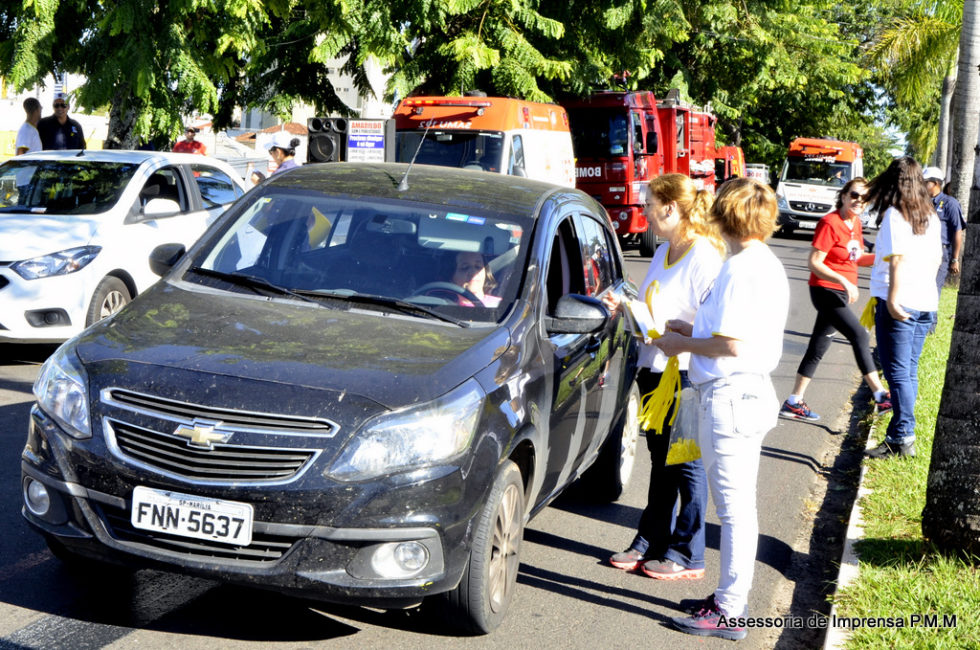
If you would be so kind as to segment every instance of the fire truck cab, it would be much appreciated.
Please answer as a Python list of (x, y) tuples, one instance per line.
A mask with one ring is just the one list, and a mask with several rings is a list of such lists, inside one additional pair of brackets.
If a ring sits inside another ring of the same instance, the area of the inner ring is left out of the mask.
[(746, 165), (743, 152), (741, 148), (736, 146), (726, 145), (717, 148), (715, 154), (715, 171), (716, 183), (719, 184), (731, 178), (738, 177), (743, 177), (747, 175)]
[(709, 112), (702, 111), (693, 106), (681, 103), (677, 89), (672, 89), (664, 100), (658, 103), (658, 112), (664, 139), (665, 173), (680, 173), (689, 176), (699, 188), (713, 193), (715, 189), (715, 125), (717, 118)]
[(475, 95), (462, 97), (424, 96), (406, 98), (400, 102), (394, 114), (396, 133), (395, 161), (445, 166), (526, 177), (569, 187), (575, 186), (575, 163), (567, 113), (561, 106), (514, 99)]
[(779, 222), (784, 233), (790, 233), (797, 228), (814, 229), (821, 218), (834, 208), (837, 193), (844, 184), (851, 179), (863, 175), (863, 148), (857, 143), (818, 138), (796, 138), (791, 143), (779, 177), (776, 192), (779, 208)]
[(584, 99), (567, 101), (562, 104), (568, 111), (577, 160), (575, 170), (577, 187), (591, 195), (606, 208), (616, 232), (624, 242), (638, 239), (643, 255), (652, 255), (657, 238), (651, 233), (644, 213), (647, 187), (650, 180), (664, 172), (665, 163), (656, 99), (652, 92), (602, 91)]

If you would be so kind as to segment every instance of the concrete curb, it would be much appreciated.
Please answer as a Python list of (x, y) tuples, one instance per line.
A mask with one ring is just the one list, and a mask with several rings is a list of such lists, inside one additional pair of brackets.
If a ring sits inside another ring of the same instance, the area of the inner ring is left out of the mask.
[[(857, 492), (850, 516), (840, 563), (839, 574), (836, 582), (835, 595), (841, 588), (849, 586), (856, 580), (859, 574), (859, 558), (854, 547), (855, 543), (863, 537), (863, 512), (860, 501), (872, 491), (864, 486), (867, 465), (862, 460)], [(843, 650), (850, 635), (852, 628), (829, 625), (823, 646), (823, 650)], [(874, 447), (873, 439), (874, 427), (872, 425), (866, 444), (865, 450)], [(831, 623), (835, 620), (837, 613), (837, 605), (835, 601), (830, 612)]]

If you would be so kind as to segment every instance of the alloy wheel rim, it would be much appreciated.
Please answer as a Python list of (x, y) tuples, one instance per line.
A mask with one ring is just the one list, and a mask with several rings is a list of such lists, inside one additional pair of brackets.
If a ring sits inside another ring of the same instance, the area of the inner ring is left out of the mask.
[(112, 291), (107, 294), (102, 302), (99, 315), (101, 320), (121, 310), (126, 305), (126, 300), (120, 291)]
[(494, 612), (502, 611), (509, 599), (516, 577), (519, 565), (519, 549), (521, 538), (521, 512), (522, 497), (517, 485), (509, 484), (505, 489), (498, 507), (493, 530), (489, 566), (489, 605)]
[(639, 409), (638, 402), (635, 396), (631, 394), (628, 402), (621, 440), (619, 476), (621, 484), (625, 484), (629, 479), (632, 473), (636, 458), (636, 449), (639, 433), (638, 413)]

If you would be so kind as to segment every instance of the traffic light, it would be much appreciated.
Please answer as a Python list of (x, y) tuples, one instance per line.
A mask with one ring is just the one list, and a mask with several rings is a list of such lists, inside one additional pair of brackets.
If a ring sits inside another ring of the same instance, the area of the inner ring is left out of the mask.
[(347, 140), (348, 122), (346, 118), (326, 117), (308, 118), (308, 133), (307, 162), (332, 162), (345, 161), (347, 156)]

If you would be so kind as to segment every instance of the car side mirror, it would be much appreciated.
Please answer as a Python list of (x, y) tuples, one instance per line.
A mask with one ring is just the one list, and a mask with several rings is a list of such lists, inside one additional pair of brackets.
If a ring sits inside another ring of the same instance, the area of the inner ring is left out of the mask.
[(545, 324), (548, 334), (586, 334), (595, 332), (603, 328), (610, 317), (609, 311), (601, 301), (595, 298), (577, 294), (567, 294), (559, 299), (553, 315), (546, 318)]
[(648, 131), (646, 138), (646, 152), (649, 154), (657, 153), (658, 149), (658, 139), (656, 131)]
[(149, 258), (149, 265), (151, 270), (157, 275), (162, 277), (170, 271), (184, 254), (186, 250), (183, 244), (175, 243), (170, 243), (157, 246), (151, 252)]
[(147, 202), (143, 209), (143, 214), (145, 218), (159, 218), (171, 216), (178, 214), (181, 210), (179, 203), (175, 200), (162, 198), (155, 198)]

